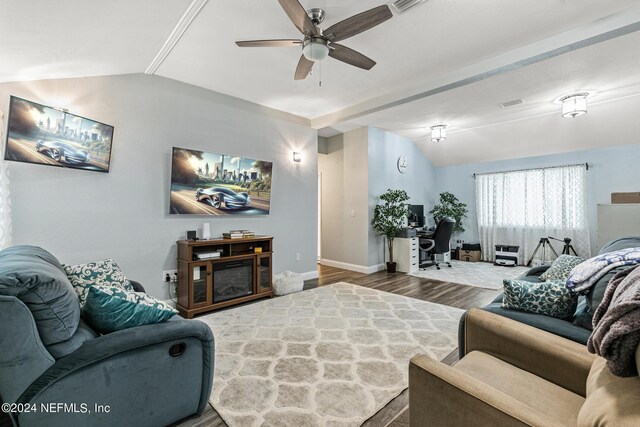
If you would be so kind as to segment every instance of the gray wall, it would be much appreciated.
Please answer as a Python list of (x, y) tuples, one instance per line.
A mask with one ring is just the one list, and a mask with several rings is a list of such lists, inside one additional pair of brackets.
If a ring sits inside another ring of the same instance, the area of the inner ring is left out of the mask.
[(345, 232), (345, 220), (346, 210), (339, 207), (344, 206), (344, 157), (343, 134), (328, 138), (325, 143), (326, 154), (319, 153), (318, 158), (318, 165), (321, 182), (321, 219), (321, 245), (320, 254), (321, 258), (339, 261), (348, 259), (347, 246), (341, 237)]
[[(161, 271), (176, 267), (176, 240), (185, 238), (185, 230), (202, 228), (204, 222), (210, 223), (213, 236), (234, 228), (245, 228), (274, 236), (274, 272), (290, 270), (302, 273), (316, 271), (317, 213), (317, 134), (304, 120), (234, 98), (160, 77), (137, 74), (132, 75), (0, 84), (0, 109), (7, 111), (10, 94), (55, 106), (68, 108), (70, 112), (115, 125), (111, 172), (107, 174), (10, 162), (14, 244), (35, 244), (50, 250), (64, 264), (82, 263), (112, 257), (119, 263), (128, 277), (142, 282), (150, 294), (163, 299), (169, 297), (168, 286), (161, 281)], [(175, 146), (274, 161), (271, 214), (267, 216), (222, 218), (168, 215), (171, 146)], [(304, 161), (299, 164), (292, 161), (292, 151), (304, 152)], [(296, 262), (296, 253), (300, 253), (302, 261)]]
[[(321, 137), (319, 135), (318, 140), (318, 148), (317, 150), (319, 154), (329, 154), (329, 149), (328, 145), (329, 141), (329, 138)], [(342, 138), (342, 136), (340, 133), (339, 137)]]
[(360, 128), (344, 133), (344, 201), (343, 208), (345, 212), (345, 232), (343, 238), (349, 258), (349, 263), (361, 266), (368, 266), (368, 242), (369, 218), (367, 205), (368, 199), (368, 172), (369, 168), (368, 161), (368, 128)]
[[(375, 128), (368, 128), (368, 199), (369, 221), (373, 218), (373, 212), (378, 201), (378, 197), (389, 189), (399, 189), (407, 191), (410, 198), (409, 204), (424, 205), (425, 215), (433, 206), (436, 195), (436, 181), (434, 168), (431, 163), (417, 146), (420, 142), (414, 143), (409, 140), (394, 134)], [(373, 266), (381, 264), (387, 260), (388, 256), (384, 239), (376, 234), (369, 225), (368, 265)], [(397, 170), (397, 159), (403, 155), (407, 158), (408, 166), (404, 175)]]
[(326, 261), (333, 262), (335, 266), (367, 268), (367, 229), (368, 225), (367, 202), (367, 129), (362, 128), (329, 138), (326, 145), (328, 154), (318, 154), (319, 167), (322, 183), (321, 258)]
[[(373, 232), (370, 223), (378, 197), (388, 189), (403, 189), (409, 193), (411, 204), (423, 204), (426, 211), (433, 205), (435, 194), (435, 172), (431, 163), (414, 143), (404, 138), (378, 129), (363, 127), (329, 139), (326, 144), (328, 155), (319, 154), (319, 169), (322, 176), (322, 259), (340, 263), (345, 267), (354, 267), (359, 271), (373, 271), (384, 262), (387, 256), (384, 240)], [(397, 170), (397, 158), (403, 155), (407, 157), (409, 165), (406, 173), (402, 174)]]
[[(638, 191), (640, 179), (637, 161), (640, 157), (640, 144), (586, 150), (567, 153), (490, 162), (479, 163), (437, 168), (436, 177), (438, 192), (449, 191), (456, 195), (461, 201), (468, 204), (470, 212), (465, 232), (458, 237), (470, 242), (477, 242), (479, 238), (476, 213), (474, 173), (480, 173), (552, 166), (581, 163), (589, 163), (587, 178), (588, 213), (592, 253), (597, 253), (599, 249), (597, 242), (597, 204), (605, 204), (610, 203), (610, 192), (629, 192)], [(560, 238), (564, 236), (555, 236)]]

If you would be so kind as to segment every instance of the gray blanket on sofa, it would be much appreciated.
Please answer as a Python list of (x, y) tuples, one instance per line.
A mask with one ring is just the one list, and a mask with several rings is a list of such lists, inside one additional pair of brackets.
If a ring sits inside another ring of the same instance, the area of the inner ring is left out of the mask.
[(593, 317), (593, 331), (588, 341), (588, 350), (605, 358), (609, 369), (614, 375), (625, 377), (637, 376), (638, 372), (635, 362), (635, 352), (640, 340), (640, 265), (625, 270), (615, 275), (608, 284), (602, 301), (596, 310)]

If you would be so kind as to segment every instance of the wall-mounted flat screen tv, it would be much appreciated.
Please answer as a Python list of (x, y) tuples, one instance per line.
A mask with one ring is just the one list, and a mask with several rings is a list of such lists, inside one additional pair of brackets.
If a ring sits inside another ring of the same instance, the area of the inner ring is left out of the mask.
[(109, 125), (17, 97), (11, 96), (5, 154), (5, 160), (102, 172), (109, 172), (114, 127)]
[(234, 156), (174, 147), (172, 157), (170, 204), (170, 214), (215, 215), (262, 215), (269, 214), (270, 208), (272, 169), (272, 162)]

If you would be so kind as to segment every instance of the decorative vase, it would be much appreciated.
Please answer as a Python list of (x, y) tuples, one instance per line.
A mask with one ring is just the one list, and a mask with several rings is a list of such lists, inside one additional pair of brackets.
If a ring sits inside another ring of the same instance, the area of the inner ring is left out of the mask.
[(396, 262), (387, 262), (386, 264), (387, 268), (387, 272), (390, 273), (395, 273), (396, 271)]

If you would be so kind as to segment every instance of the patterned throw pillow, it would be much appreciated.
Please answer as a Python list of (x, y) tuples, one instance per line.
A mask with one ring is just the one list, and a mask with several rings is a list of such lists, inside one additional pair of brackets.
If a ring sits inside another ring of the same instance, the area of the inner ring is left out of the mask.
[(135, 291), (130, 282), (122, 272), (117, 264), (111, 258), (106, 260), (90, 263), (70, 266), (65, 264), (63, 267), (80, 300), (80, 305), (83, 306), (87, 297), (90, 286), (101, 285), (118, 287), (127, 291)]
[(567, 319), (572, 317), (575, 312), (577, 307), (578, 295), (567, 289), (563, 280), (557, 280), (538, 283), (512, 279), (505, 279), (503, 282), (504, 286), (503, 307), (505, 308), (540, 314), (562, 319)]
[(566, 281), (568, 278), (573, 268), (584, 261), (584, 258), (563, 254), (562, 253), (552, 264), (539, 278), (544, 281), (551, 280), (557, 280)]
[(175, 315), (177, 311), (164, 302), (140, 292), (125, 291), (119, 287), (111, 286), (91, 286), (88, 291), (86, 302), (82, 310), (82, 318), (101, 333), (108, 333), (137, 326), (159, 323), (166, 321)]

